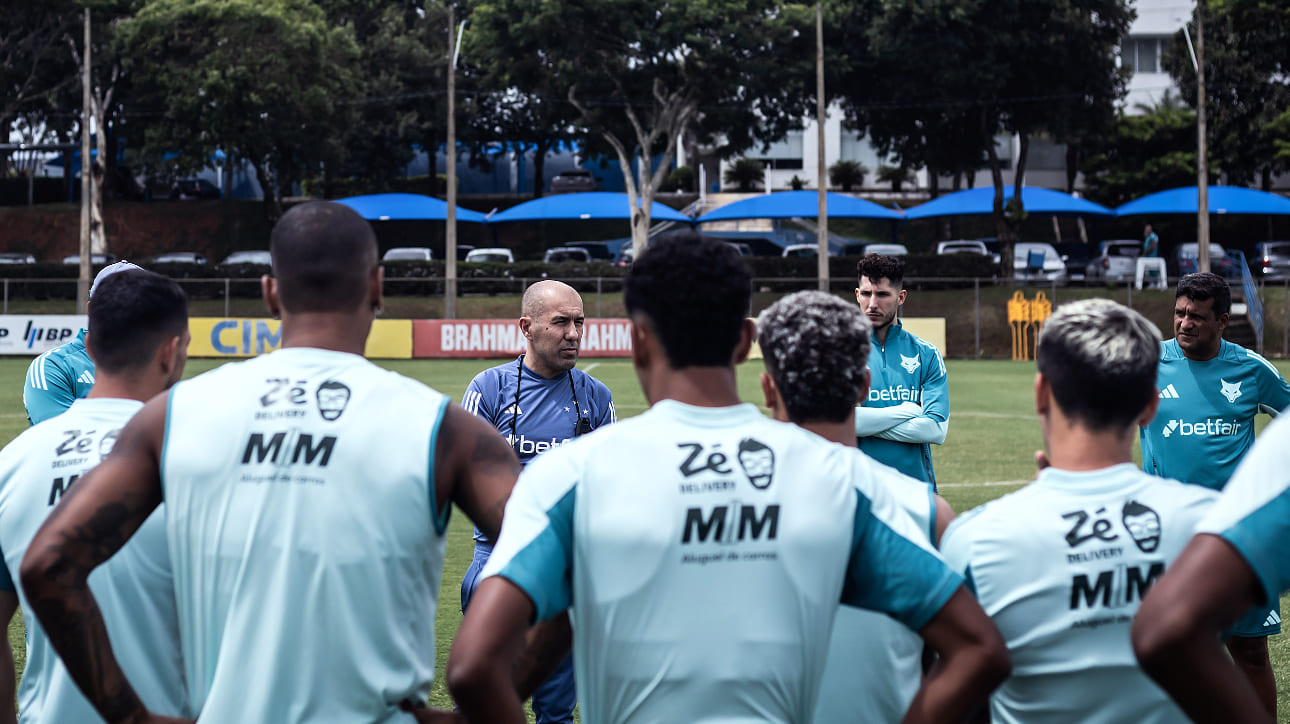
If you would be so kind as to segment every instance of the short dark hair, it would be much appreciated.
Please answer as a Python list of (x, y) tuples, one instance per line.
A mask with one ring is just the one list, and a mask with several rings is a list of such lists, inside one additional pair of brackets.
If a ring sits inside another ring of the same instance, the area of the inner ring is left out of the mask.
[(97, 369), (112, 374), (141, 368), (150, 363), (160, 345), (169, 338), (182, 335), (188, 324), (188, 303), (183, 291), (173, 280), (139, 268), (114, 273), (101, 281), (88, 310), (88, 330), (90, 351)]
[(652, 242), (646, 251), (635, 260), (626, 278), (624, 300), (628, 314), (645, 316), (660, 340), (671, 368), (678, 369), (693, 366), (730, 366), (751, 301), (751, 273), (739, 253), (729, 244), (688, 231), (663, 236)]
[(1039, 371), (1046, 378), (1063, 413), (1093, 430), (1113, 429), (1131, 424), (1157, 394), (1156, 383), (1161, 337), (1158, 329), (1138, 312), (1107, 299), (1088, 299), (1061, 305), (1045, 323), (1037, 341), (1036, 358)]
[(273, 228), (270, 240), (273, 273), (277, 280), (281, 304), (287, 312), (338, 312), (354, 310), (361, 306), (368, 292), (368, 276), (377, 265), (377, 242), (370, 224), (349, 207), (331, 202), (315, 201), (298, 205), (286, 212)]
[(874, 254), (868, 254), (857, 263), (858, 281), (866, 278), (875, 283), (884, 278), (888, 279), (893, 287), (898, 289), (903, 287), (904, 267), (904, 261), (899, 257)]
[(858, 306), (821, 291), (803, 291), (784, 297), (763, 311), (758, 320), (759, 342), (767, 370), (776, 385), (790, 420), (796, 423), (845, 421), (857, 405), (865, 383), (870, 345), (871, 324)]
[(1176, 291), (1175, 299), (1186, 297), (1191, 300), (1198, 301), (1214, 300), (1213, 310), (1216, 317), (1229, 312), (1231, 307), (1231, 291), (1225, 279), (1217, 274), (1210, 272), (1201, 272), (1185, 275), (1180, 279)]

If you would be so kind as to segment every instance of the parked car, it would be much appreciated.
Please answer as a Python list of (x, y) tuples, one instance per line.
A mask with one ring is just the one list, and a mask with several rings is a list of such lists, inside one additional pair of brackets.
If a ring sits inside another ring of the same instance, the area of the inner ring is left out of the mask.
[(1134, 280), (1136, 273), (1136, 260), (1140, 256), (1142, 245), (1140, 241), (1129, 239), (1106, 240), (1099, 243), (1097, 257), (1089, 261), (1085, 268), (1086, 279), (1090, 281), (1123, 282)]
[(265, 250), (246, 250), (235, 252), (231, 254), (222, 261), (221, 265), (251, 264), (268, 266), (271, 265), (271, 255), (269, 251)]
[(634, 248), (632, 244), (628, 243), (621, 247), (614, 262), (615, 266), (628, 267), (632, 265), (634, 261)]
[(36, 259), (33, 254), (16, 252), (7, 252), (5, 253), (0, 253), (0, 264), (36, 264)]
[(865, 256), (869, 254), (877, 254), (887, 256), (903, 256), (908, 255), (908, 249), (904, 244), (885, 243), (867, 243), (845, 244), (840, 251), (840, 256)]
[(552, 178), (550, 189), (551, 193), (585, 192), (597, 191), (600, 189), (598, 181), (591, 171), (583, 169), (574, 169), (561, 172)]
[[(1052, 244), (1040, 242), (1016, 242), (1014, 249), (1014, 275), (1016, 279), (1054, 281), (1060, 284), (1067, 282), (1067, 272), (1065, 263)], [(1033, 268), (1030, 264), (1032, 254), (1042, 262)]]
[(1086, 277), (1087, 266), (1089, 262), (1089, 246), (1083, 242), (1062, 242), (1054, 245), (1066, 266), (1068, 281), (1083, 281)]
[[(1209, 242), (1210, 271), (1227, 278), (1239, 278), (1240, 273), (1221, 245), (1215, 242)], [(1199, 270), (1198, 263), (1199, 244), (1195, 242), (1179, 244), (1175, 251), (1175, 264), (1179, 276), (1197, 272)]]
[(591, 260), (590, 255), (585, 248), (574, 247), (556, 247), (547, 250), (544, 255), (543, 262), (550, 264), (557, 264), (565, 262), (580, 262), (585, 263)]
[(164, 253), (156, 256), (151, 259), (152, 264), (180, 263), (191, 264), (206, 264), (208, 260), (202, 255), (195, 252), (183, 252), (181, 251)]
[(784, 247), (781, 257), (804, 258), (812, 258), (818, 256), (818, 244), (792, 244)]
[(433, 259), (432, 251), (428, 248), (422, 247), (395, 247), (386, 251), (382, 257), (382, 261), (428, 261)]
[(939, 255), (961, 253), (972, 253), (986, 256), (991, 255), (984, 241), (977, 240), (953, 240), (938, 242), (936, 252)]
[(586, 249), (592, 261), (603, 261), (610, 262), (614, 259), (615, 255), (610, 248), (609, 242), (599, 241), (583, 241), (579, 242), (569, 242), (564, 245), (569, 247)]
[(1252, 261), (1255, 273), (1270, 281), (1281, 281), (1290, 279), (1290, 241), (1270, 241), (1257, 244), (1255, 250), (1255, 255)]
[[(113, 255), (109, 254), (91, 254), (90, 264), (94, 266), (105, 266), (116, 262), (117, 258)], [(62, 259), (64, 264), (73, 265), (79, 265), (81, 257), (77, 254), (67, 256)]]
[(753, 252), (751, 246), (743, 242), (725, 241), (725, 243), (733, 247), (739, 252), (741, 256), (753, 256)]
[(512, 250), (505, 248), (477, 248), (469, 251), (465, 259), (466, 262), (482, 262), (505, 263), (514, 263), (514, 258)]
[(175, 200), (202, 199), (212, 199), (217, 200), (221, 198), (221, 190), (208, 180), (199, 178), (190, 178), (176, 181), (172, 186), (170, 192), (170, 199)]
[(465, 261), (470, 253), (476, 248), (472, 245), (456, 244), (456, 256), (458, 261)]

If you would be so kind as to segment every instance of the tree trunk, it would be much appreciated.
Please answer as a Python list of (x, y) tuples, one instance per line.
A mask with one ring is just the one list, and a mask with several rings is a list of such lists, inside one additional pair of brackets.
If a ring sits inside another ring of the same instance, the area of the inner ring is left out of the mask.
[(533, 194), (534, 198), (542, 198), (544, 193), (544, 178), (545, 158), (551, 146), (550, 140), (543, 139), (537, 142), (534, 152), (533, 166), (534, 172)]
[(1075, 184), (1079, 169), (1080, 147), (1079, 142), (1072, 141), (1067, 144), (1065, 164), (1066, 168), (1066, 193), (1073, 194), (1075, 190)]
[(927, 168), (928, 174), (930, 198), (935, 200), (939, 195), (939, 176), (936, 170), (930, 166)]
[[(993, 210), (992, 217), (994, 222), (999, 245), (1000, 261), (1000, 272), (1006, 279), (1013, 276), (1013, 263), (1015, 238), (1005, 216), (1004, 206), (1004, 187), (1001, 164), (991, 135), (986, 145), (994, 191)], [(983, 112), (982, 117), (983, 126), (985, 121)]]
[(255, 160), (252, 164), (257, 180), (262, 190), (263, 208), (266, 219), (272, 227), (282, 215), (281, 204), (276, 192), (277, 185), (273, 176), (266, 167), (263, 161)]

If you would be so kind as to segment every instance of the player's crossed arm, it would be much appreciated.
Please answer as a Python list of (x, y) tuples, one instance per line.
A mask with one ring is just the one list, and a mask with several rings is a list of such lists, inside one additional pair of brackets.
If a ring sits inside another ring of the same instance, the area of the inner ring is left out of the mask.
[(162, 501), (159, 466), (167, 403), (165, 393), (151, 400), (123, 429), (113, 451), (101, 464), (82, 477), (61, 500), (31, 542), (21, 568), (21, 580), (31, 608), (79, 688), (107, 723), (178, 722), (189, 721), (150, 714), (127, 680), (113, 654), (102, 615), (87, 584), (90, 572), (120, 549)]

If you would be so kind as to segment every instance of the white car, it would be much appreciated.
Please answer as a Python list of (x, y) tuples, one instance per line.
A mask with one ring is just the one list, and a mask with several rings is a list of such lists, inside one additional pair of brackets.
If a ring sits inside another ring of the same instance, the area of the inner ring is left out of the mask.
[[(1064, 284), (1067, 280), (1067, 271), (1065, 263), (1052, 244), (1039, 242), (1016, 242), (1014, 249), (1014, 277), (1019, 280), (1053, 281)], [(1032, 260), (1039, 263), (1031, 265)]]
[(818, 245), (813, 243), (811, 244), (792, 244), (784, 247), (781, 257), (810, 258), (818, 256)]
[(587, 250), (580, 247), (556, 247), (547, 250), (544, 255), (543, 263), (552, 264), (557, 264), (565, 262), (574, 262), (587, 263), (591, 261), (590, 253)]
[(269, 251), (265, 250), (245, 250), (233, 252), (220, 263), (224, 265), (251, 264), (269, 266), (271, 265), (271, 255)]
[(465, 262), (473, 262), (513, 263), (514, 259), (513, 252), (507, 248), (476, 248), (468, 252), (464, 260)]
[(1086, 268), (1086, 279), (1091, 280), (1122, 282), (1133, 280), (1136, 274), (1136, 260), (1141, 255), (1142, 242), (1130, 239), (1101, 241), (1099, 245), (1099, 256), (1089, 262)]
[(199, 253), (178, 251), (165, 253), (156, 256), (151, 260), (151, 264), (181, 263), (188, 264), (206, 264), (206, 258)]
[(990, 252), (983, 241), (975, 240), (952, 240), (939, 242), (937, 245), (936, 253), (940, 255), (962, 253), (972, 253), (985, 256), (989, 256)]
[(432, 253), (429, 248), (419, 247), (396, 247), (386, 251), (382, 257), (382, 261), (428, 261), (433, 259)]

